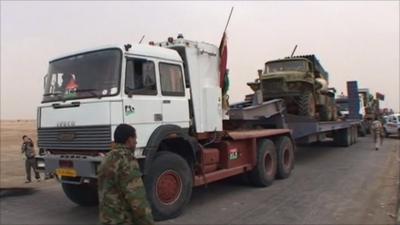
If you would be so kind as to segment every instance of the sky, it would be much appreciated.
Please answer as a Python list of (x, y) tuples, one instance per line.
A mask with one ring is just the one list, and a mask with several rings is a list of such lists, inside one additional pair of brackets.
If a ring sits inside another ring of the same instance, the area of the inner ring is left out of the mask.
[(400, 111), (399, 74), (399, 18), (400, 10), (399, 1), (258, 1), (252, 2), (230, 1), (163, 2), (117, 1), (87, 1), (54, 1), (29, 2), (19, 1), (1, 1), (0, 47), (1, 51), (1, 102), (0, 119), (34, 119), (43, 94), (43, 77), (47, 72), (48, 60), (63, 54), (93, 47), (116, 43), (137, 43), (144, 34), (144, 43), (151, 41), (165, 41), (169, 37), (176, 37), (178, 33), (182, 33), (186, 39), (211, 43), (218, 46), (232, 5), (234, 9), (227, 31), (228, 39), (228, 67), (230, 71), (230, 102), (242, 101), (245, 95), (252, 92), (246, 83), (257, 78), (257, 70), (263, 68), (266, 61), (289, 56), (297, 43), (296, 54), (315, 54), (330, 75), (329, 84), (340, 92), (346, 92), (346, 81), (357, 80), (360, 88), (369, 88), (372, 93), (379, 92), (385, 94), (385, 100), (380, 106)]

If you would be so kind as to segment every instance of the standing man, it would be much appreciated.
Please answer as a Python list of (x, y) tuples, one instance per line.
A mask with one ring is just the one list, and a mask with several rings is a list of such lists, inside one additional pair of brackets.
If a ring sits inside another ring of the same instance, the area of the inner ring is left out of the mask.
[(114, 136), (115, 145), (112, 151), (109, 152), (102, 162), (98, 169), (99, 212), (101, 224), (121, 224), (144, 225), (154, 224), (152, 215), (146, 195), (138, 162), (134, 157), (134, 151), (137, 143), (136, 132), (132, 126), (125, 124), (121, 124), (115, 129)]
[(372, 130), (374, 139), (375, 147), (376, 152), (382, 146), (383, 142), (383, 140), (384, 132), (382, 123), (379, 121), (377, 117), (375, 117), (375, 119), (372, 123)]
[(21, 138), (23, 139), (23, 143), (21, 147), (21, 153), (24, 155), (25, 159), (26, 179), (25, 183), (30, 183), (31, 181), (31, 170), (32, 168), (35, 174), (35, 177), (38, 182), (40, 181), (40, 176), (36, 168), (36, 163), (34, 147), (33, 141), (27, 136), (25, 135)]

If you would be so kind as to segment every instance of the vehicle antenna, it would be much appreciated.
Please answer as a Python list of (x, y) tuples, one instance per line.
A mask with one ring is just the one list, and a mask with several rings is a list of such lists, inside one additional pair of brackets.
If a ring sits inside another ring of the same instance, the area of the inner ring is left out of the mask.
[(140, 45), (141, 43), (145, 37), (145, 35), (143, 35), (139, 42)]
[(227, 29), (228, 25), (230, 21), (230, 20), (234, 7), (232, 7), (227, 21), (225, 28), (223, 33), (225, 33)]
[(293, 56), (297, 48), (297, 44), (296, 44), (292, 52), (290, 57), (294, 57)]

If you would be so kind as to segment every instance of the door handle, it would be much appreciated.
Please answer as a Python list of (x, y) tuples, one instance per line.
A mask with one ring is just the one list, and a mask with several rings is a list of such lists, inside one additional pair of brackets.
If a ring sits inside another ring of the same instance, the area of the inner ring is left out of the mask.
[(162, 114), (154, 114), (154, 121), (162, 121), (163, 117), (162, 118)]
[(169, 100), (163, 100), (163, 104), (170, 104), (172, 102)]

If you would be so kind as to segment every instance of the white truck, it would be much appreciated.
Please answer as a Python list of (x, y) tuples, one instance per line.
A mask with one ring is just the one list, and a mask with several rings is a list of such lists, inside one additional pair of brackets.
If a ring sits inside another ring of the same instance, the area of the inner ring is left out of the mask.
[(79, 205), (93, 205), (97, 203), (96, 178), (96, 168), (113, 145), (112, 135), (117, 125), (124, 123), (130, 124), (137, 129), (138, 143), (134, 154), (140, 163), (149, 201), (156, 220), (172, 218), (180, 214), (190, 199), (192, 187), (199, 186), (235, 175), (246, 174), (254, 185), (263, 187), (271, 184), (275, 178), (287, 178), (293, 169), (295, 145), (284, 116), (285, 108), (281, 100), (274, 100), (250, 106), (237, 106), (227, 112), (223, 109), (219, 67), (220, 56), (218, 47), (207, 43), (190, 41), (178, 35), (178, 38), (150, 45), (118, 45), (86, 50), (58, 57), (50, 61), (48, 73), (45, 77), (43, 100), (37, 111), (38, 131), (38, 145), (46, 154), (38, 158), (38, 168), (45, 172), (56, 174), (67, 197)]

